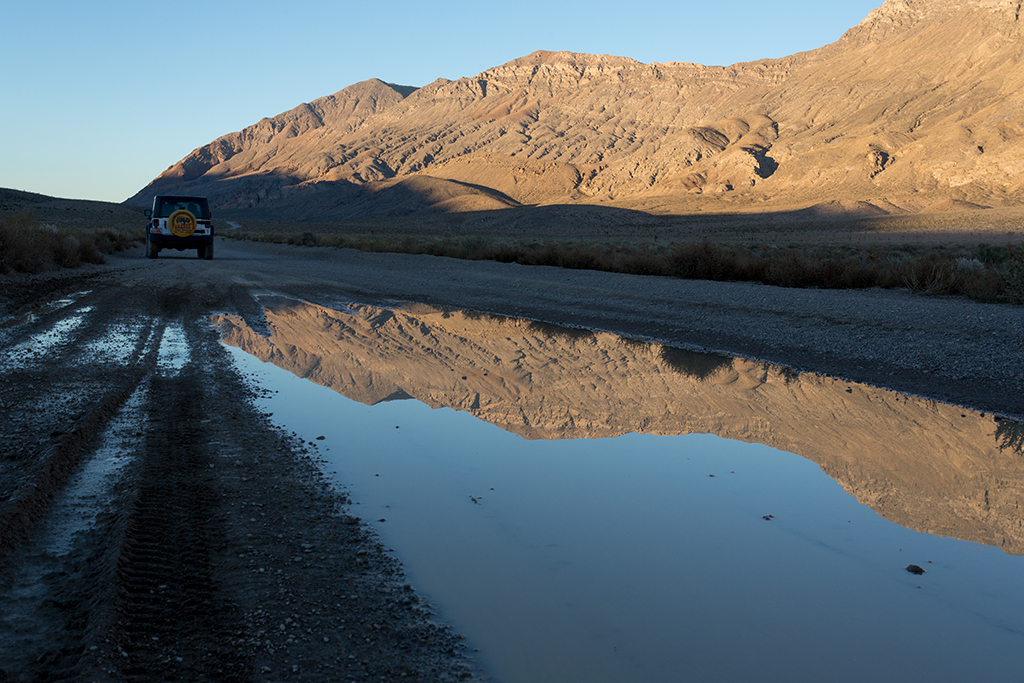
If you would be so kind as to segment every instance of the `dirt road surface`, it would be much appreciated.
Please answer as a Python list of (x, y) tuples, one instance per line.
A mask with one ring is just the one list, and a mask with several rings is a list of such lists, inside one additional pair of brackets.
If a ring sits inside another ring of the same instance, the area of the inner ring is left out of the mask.
[(213, 262), (166, 251), (155, 261), (144, 259), (141, 248), (111, 258), (105, 266), (58, 273), (0, 278), (0, 415), (3, 419), (0, 489), (0, 680), (450, 681), (483, 678), (456, 634), (439, 622), (402, 576), (400, 564), (351, 511), (344, 496), (322, 481), (309, 446), (276, 429), (251, 401), (257, 390), (233, 366), (208, 318), (214, 314), (238, 314), (257, 330), (265, 326), (256, 296), (275, 293), (326, 305), (414, 301), (618, 332), (629, 336), (753, 357), (1019, 417), (1024, 414), (1024, 309), (886, 291), (787, 290), (752, 284), (695, 282), (428, 257), (251, 244), (220, 240)]

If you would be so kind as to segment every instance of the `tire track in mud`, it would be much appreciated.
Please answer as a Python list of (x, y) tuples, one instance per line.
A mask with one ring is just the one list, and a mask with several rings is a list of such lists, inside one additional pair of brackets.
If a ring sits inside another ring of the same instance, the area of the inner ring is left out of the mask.
[[(130, 402), (138, 402), (141, 388), (158, 359), (159, 321), (146, 317), (133, 321), (134, 338), (118, 333), (117, 345), (130, 347), (114, 362), (84, 362), (90, 345), (113, 346), (105, 343), (110, 329), (97, 321), (110, 318), (96, 308), (115, 309), (105, 297), (94, 298), (93, 305), (68, 306), (54, 314), (34, 317), (7, 335), (6, 355), (22, 367), (9, 375), (17, 399), (3, 405), (10, 425), (17, 425), (17, 437), (9, 441), (2, 458), (0, 484), (7, 500), (0, 504), (0, 674), (0, 681), (10, 677), (7, 672), (31, 672), (31, 679), (22, 675), (16, 680), (75, 680), (78, 676), (80, 660), (90, 638), (93, 608), (103, 573), (100, 563), (80, 548), (81, 534), (99, 536), (105, 501), (90, 502), (91, 511), (83, 515), (80, 505), (91, 493), (67, 491), (108, 470), (101, 442), (109, 437), (111, 423), (131, 412)], [(21, 340), (44, 337), (74, 317), (80, 319), (66, 339), (59, 339), (43, 357), (18, 358)], [(99, 487), (113, 486), (117, 476)]]
[(150, 395), (143, 461), (118, 560), (115, 623), (110, 637), (115, 649), (111, 658), (117, 665), (123, 680), (247, 680), (251, 668), (232, 648), (231, 636), (239, 627), (238, 607), (224, 599), (225, 591), (216, 584), (211, 556), (213, 548), (224, 545), (219, 532), (221, 525), (216, 512), (218, 493), (214, 486), (213, 461), (203, 425), (210, 423), (209, 397), (200, 390), (204, 383), (193, 363), (171, 377), (154, 375), (150, 382)]
[[(150, 321), (136, 341), (133, 356), (137, 361), (120, 373), (111, 387), (98, 397), (91, 397), (80, 416), (69, 426), (50, 424), (54, 428), (50, 435), (55, 441), (41, 449), (11, 443), (3, 458), (9, 470), (17, 471), (19, 484), (0, 507), (0, 563), (6, 558), (41, 517), (57, 492), (61, 490), (87, 454), (98, 436), (154, 367), (157, 359), (157, 346), (150, 343), (154, 336), (156, 322)], [(50, 395), (74, 391), (58, 383), (32, 384), (26, 373), (17, 373), (10, 381), (36, 388), (27, 398), (28, 410), (46, 412), (45, 399)], [(60, 355), (70, 358), (80, 352), (82, 340), (74, 340)], [(67, 378), (68, 383), (81, 381), (81, 376)], [(9, 478), (6, 483), (9, 488), (13, 486)]]
[(4, 680), (3, 671), (33, 671), (49, 680), (70, 680), (79, 678), (79, 661), (88, 644), (92, 627), (91, 612), (106, 593), (100, 589), (101, 576), (111, 573), (97, 570), (113, 563), (104, 560), (103, 521), (110, 518), (108, 503), (123, 488), (133, 469), (132, 444), (141, 424), (139, 407), (144, 400), (146, 389), (142, 385), (118, 413), (100, 438), (100, 447), (84, 461), (65, 489), (57, 494), (53, 503), (36, 526), (34, 536), (24, 542), (16, 554), (17, 560), (0, 579), (0, 681)]
[(45, 510), (57, 491), (61, 490), (68, 479), (75, 472), (88, 447), (136, 389), (138, 384), (130, 381), (117, 390), (106, 395), (97, 406), (76, 423), (70, 434), (62, 437), (58, 443), (43, 453), (44, 464), (33, 479), (22, 487), (17, 496), (8, 502), (0, 516), (0, 560), (4, 559), (31, 528)]
[[(240, 666), (226, 638), (217, 637), (226, 609), (210, 568), (210, 546), (219, 522), (212, 513), (211, 455), (203, 428), (212, 413), (203, 389), (210, 378), (198, 376), (202, 363), (192, 363), (191, 337), (201, 321), (151, 320), (135, 343), (132, 356), (142, 360), (116, 373), (120, 387), (102, 398), (55, 447), (36, 457), (44, 462), (33, 482), (19, 488), (16, 503), (0, 521), (17, 576), (0, 580), (0, 620), (5, 642), (0, 649), (0, 681), (31, 672), (31, 680), (80, 680), (87, 670), (89, 678), (112, 676), (112, 680), (244, 680), (246, 667)], [(100, 432), (113, 420), (130, 423), (134, 418), (140, 439), (132, 450), (130, 465), (95, 529), (82, 529), (90, 538), (76, 538), (75, 547), (66, 557), (52, 557), (44, 546), (56, 528), (69, 521), (51, 505), (66, 483), (96, 456)], [(124, 406), (132, 394), (141, 405)], [(94, 652), (106, 660), (98, 671)], [(17, 613), (4, 616), (4, 602)]]
[[(431, 620), (431, 611), (404, 582), (399, 566), (367, 527), (346, 512), (347, 500), (324, 481), (307, 447), (273, 426), (251, 401), (255, 389), (237, 372), (208, 318), (213, 312), (238, 312), (257, 323), (263, 312), (246, 288), (232, 283), (213, 286), (149, 268), (142, 275), (93, 292), (77, 304), (92, 310), (50, 354), (18, 369), (17, 386), (0, 384), (0, 410), (8, 410), (17, 428), (17, 451), (0, 453), (0, 498), (11, 493), (18, 506), (0, 504), (6, 549), (0, 561), (0, 681), (24, 680), (117, 682), (161, 680), (276, 681), (293, 677), (313, 681), (398, 679), (440, 682), (473, 679), (459, 636)], [(125, 463), (105, 483), (85, 522), (73, 504), (83, 472), (103, 472), (99, 462), (116, 438)], [(74, 311), (65, 310), (0, 334), (0, 353), (54, 324)], [(113, 354), (102, 354), (110, 339), (125, 347)], [(53, 392), (67, 393), (68, 399), (50, 403)]]

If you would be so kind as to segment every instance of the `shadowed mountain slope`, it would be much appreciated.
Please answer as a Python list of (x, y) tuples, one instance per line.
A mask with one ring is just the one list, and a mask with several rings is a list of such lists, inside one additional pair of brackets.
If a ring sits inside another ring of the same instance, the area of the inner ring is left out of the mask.
[(368, 80), (221, 138), (192, 152), (128, 201), (139, 205), (161, 191), (207, 194), (218, 208), (285, 209), (295, 218), (335, 218), (500, 208), (522, 204), (605, 202), (639, 207), (656, 203), (662, 211), (753, 210), (823, 205), (825, 210), (922, 211), (971, 205), (1012, 205), (1024, 202), (1024, 68), (1020, 2), (1001, 0), (888, 0), (834, 44), (786, 58), (715, 67), (685, 63), (643, 64), (629, 58), (540, 51), (469, 78), (438, 81), (417, 89)]

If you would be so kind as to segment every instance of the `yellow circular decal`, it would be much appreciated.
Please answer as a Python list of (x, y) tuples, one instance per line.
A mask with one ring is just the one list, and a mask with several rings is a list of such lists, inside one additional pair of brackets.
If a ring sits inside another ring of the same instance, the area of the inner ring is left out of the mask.
[(168, 225), (172, 233), (178, 237), (188, 237), (196, 230), (197, 224), (195, 216), (188, 210), (181, 209), (172, 213), (168, 220)]

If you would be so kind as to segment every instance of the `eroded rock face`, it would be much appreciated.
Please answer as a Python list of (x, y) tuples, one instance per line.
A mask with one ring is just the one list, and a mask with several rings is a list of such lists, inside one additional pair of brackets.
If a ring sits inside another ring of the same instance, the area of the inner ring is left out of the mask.
[[(190, 192), (208, 194), (218, 207), (284, 207), (295, 217), (345, 218), (362, 215), (470, 210), (552, 202), (614, 202), (668, 196), (681, 211), (720, 206), (724, 199), (732, 209), (809, 205), (829, 201), (867, 201), (890, 210), (922, 211), (952, 200), (987, 205), (1015, 204), (1024, 200), (1024, 62), (1019, 2), (999, 0), (889, 0), (834, 44), (790, 57), (715, 68), (687, 63), (643, 64), (625, 57), (539, 52), (457, 81), (440, 80), (418, 89), (369, 80), (261, 122), (194, 150), (129, 201), (145, 204), (154, 193), (179, 191), (187, 182)], [(395, 184), (425, 174), (446, 187), (440, 201), (403, 186), (420, 200), (395, 204)]]
[(611, 334), (553, 327), (529, 321), (439, 310), (423, 306), (391, 310), (359, 305), (341, 312), (287, 299), (263, 299), (270, 336), (261, 336), (236, 317), (218, 317), (227, 343), (365, 404), (412, 397), (433, 407), (452, 407), (530, 439), (603, 438), (634, 432), (661, 434), (711, 433), (734, 440), (761, 443), (811, 459), (859, 500), (890, 520), (917, 530), (979, 542), (1024, 555), (1024, 516), (1018, 504), (1024, 494), (1024, 459), (1020, 426), (957, 407), (825, 377), (794, 373), (758, 362), (698, 354), (661, 345), (633, 342)]

